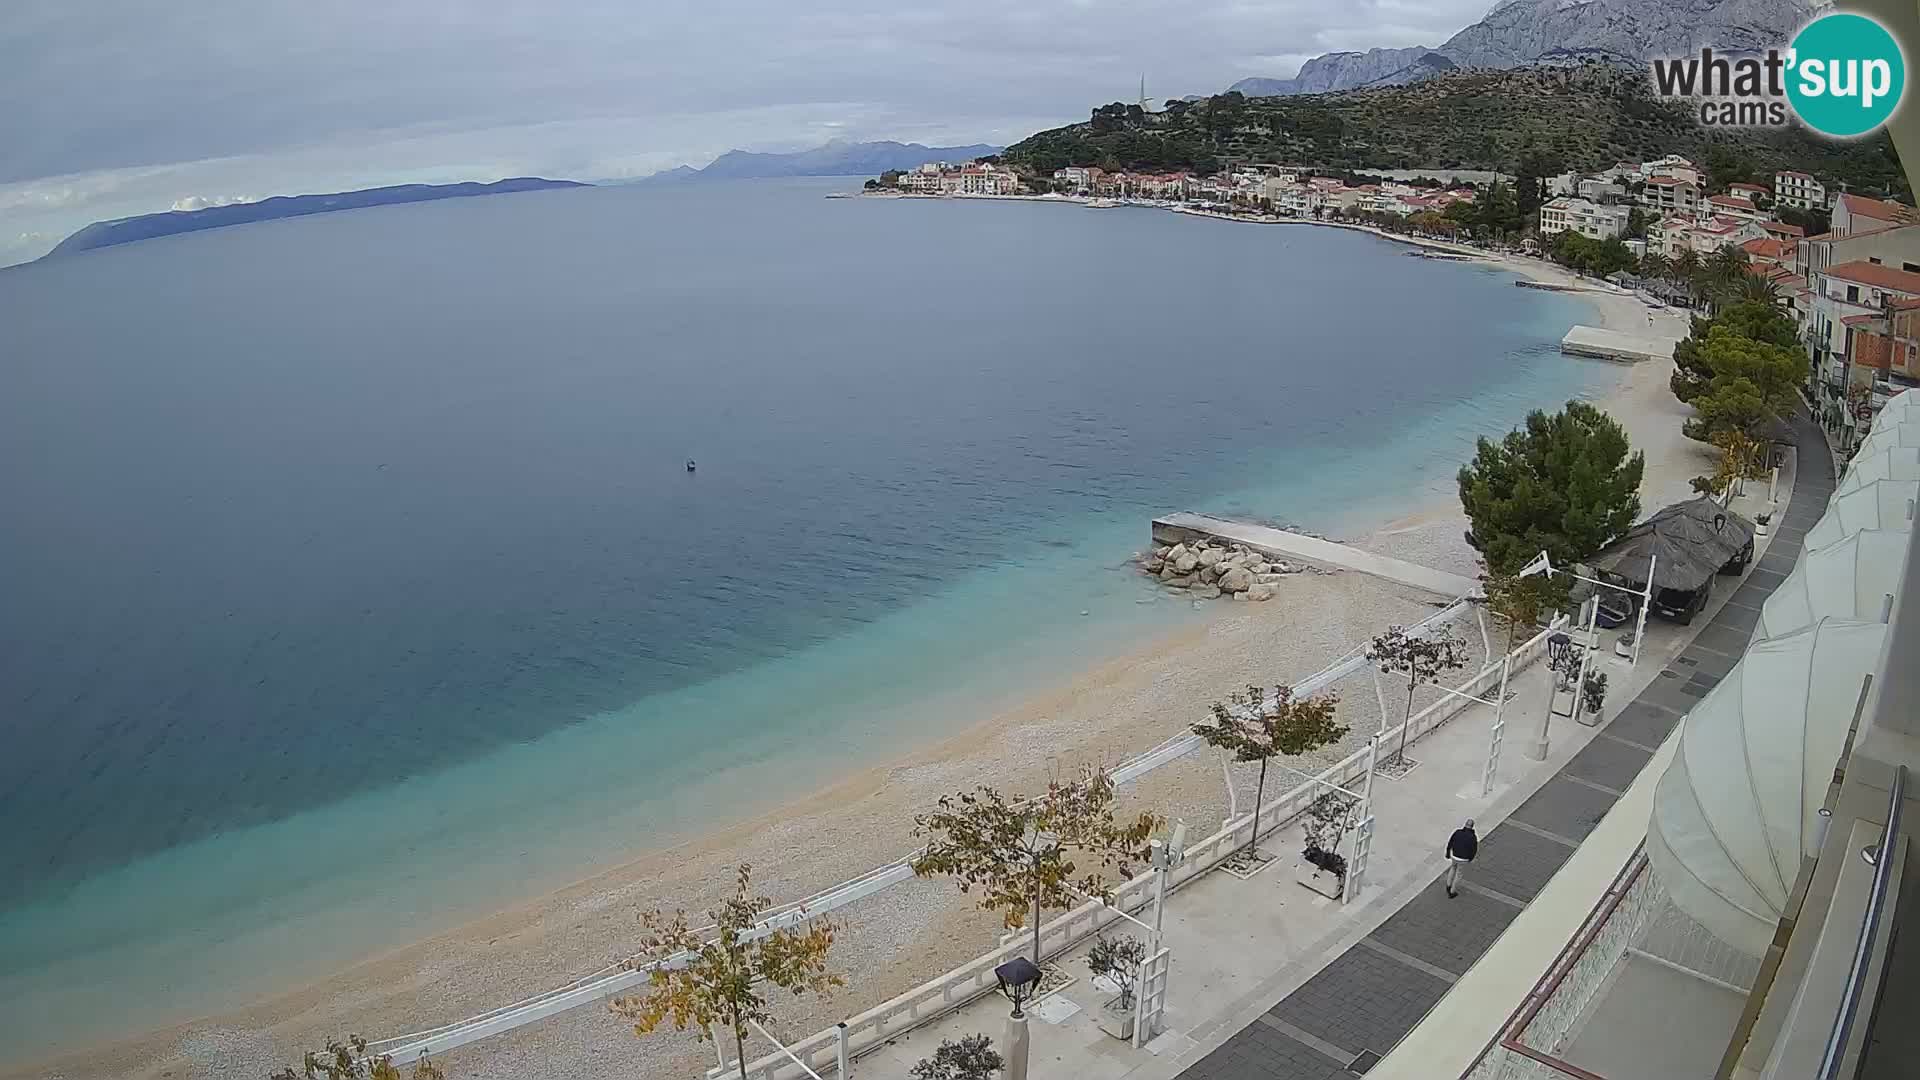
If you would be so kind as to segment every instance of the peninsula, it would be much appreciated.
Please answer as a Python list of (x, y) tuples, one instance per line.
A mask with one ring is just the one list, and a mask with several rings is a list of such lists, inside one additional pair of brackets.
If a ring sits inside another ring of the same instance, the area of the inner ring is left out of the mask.
[(420, 184), (396, 185), (336, 193), (270, 197), (264, 200), (185, 211), (170, 211), (97, 222), (74, 232), (43, 257), (47, 259), (154, 238), (250, 223), (379, 206), (528, 191), (592, 186), (575, 181), (522, 177), (486, 183), (468, 182), (438, 185)]

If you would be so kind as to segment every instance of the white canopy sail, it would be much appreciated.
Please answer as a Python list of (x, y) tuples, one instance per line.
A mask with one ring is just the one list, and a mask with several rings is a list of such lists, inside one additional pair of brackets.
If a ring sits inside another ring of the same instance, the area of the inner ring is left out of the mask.
[(1869, 455), (1856, 456), (1848, 466), (1836, 490), (1836, 495), (1848, 492), (1878, 480), (1920, 480), (1920, 448), (1891, 448)]
[(1807, 629), (1752, 645), (1731, 672), (1685, 719), (1677, 753), (1658, 784), (1646, 848), (1654, 874), (1677, 906), (1723, 942), (1758, 957), (1771, 940), (1804, 856), (1814, 854), (1817, 815), (1846, 738), (1863, 678), (1877, 665), (1885, 627), (1879, 623), (1827, 619)]
[(1875, 419), (1872, 430), (1879, 430), (1883, 424), (1887, 425), (1905, 422), (1910, 419), (1920, 418), (1920, 392), (1913, 389), (1907, 389), (1889, 398)]
[(1903, 573), (1909, 530), (1862, 530), (1836, 543), (1805, 551), (1792, 571), (1765, 603), (1755, 631), (1756, 639), (1769, 639), (1804, 629), (1827, 617), (1881, 622), (1889, 596), (1896, 592)]
[(1890, 422), (1884, 412), (1881, 418), (1876, 420), (1868, 435), (1856, 450), (1856, 458), (1864, 458), (1885, 450), (1901, 448), (1920, 448), (1920, 412), (1908, 412), (1909, 419)]
[(1878, 480), (1833, 497), (1825, 513), (1805, 535), (1804, 544), (1807, 551), (1827, 547), (1863, 529), (1886, 529), (1905, 532), (1911, 531), (1916, 501), (1920, 499), (1920, 480)]

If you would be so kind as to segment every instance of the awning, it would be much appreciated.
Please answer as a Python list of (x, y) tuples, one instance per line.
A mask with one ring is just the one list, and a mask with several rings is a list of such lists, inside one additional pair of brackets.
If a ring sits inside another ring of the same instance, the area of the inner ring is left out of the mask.
[(1825, 513), (1809, 530), (1803, 540), (1806, 550), (1825, 547), (1863, 529), (1889, 529), (1899, 531), (1911, 531), (1915, 500), (1920, 500), (1920, 480), (1877, 480), (1833, 497)]
[(1836, 495), (1852, 491), (1878, 480), (1920, 480), (1920, 448), (1894, 448), (1863, 456), (1856, 456), (1848, 466), (1836, 490)]
[(1754, 539), (1753, 523), (1704, 496), (1666, 507), (1607, 546), (1590, 561), (1593, 566), (1630, 584), (1644, 585), (1648, 578), (1648, 564), (1652, 564), (1655, 588), (1691, 591), (1703, 586)]
[(1809, 545), (1785, 580), (1766, 601), (1754, 633), (1755, 639), (1768, 639), (1807, 628), (1823, 618), (1881, 621), (1888, 596), (1898, 591), (1903, 572), (1910, 531), (1869, 529), (1858, 531), (1836, 543), (1818, 548)]
[(1805, 630), (1751, 645), (1744, 657), (1684, 720), (1678, 751), (1657, 786), (1646, 846), (1652, 869), (1674, 904), (1723, 942), (1757, 958), (1771, 942), (1803, 857), (1815, 854), (1818, 813), (1843, 747), (1863, 678), (1878, 664), (1885, 627), (1878, 623), (1828, 619)]

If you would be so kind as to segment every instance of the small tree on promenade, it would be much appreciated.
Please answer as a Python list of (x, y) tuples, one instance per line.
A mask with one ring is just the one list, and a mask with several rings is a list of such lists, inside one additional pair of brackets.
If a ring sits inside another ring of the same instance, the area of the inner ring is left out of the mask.
[(1466, 643), (1447, 626), (1419, 635), (1409, 635), (1401, 626), (1392, 626), (1385, 632), (1372, 640), (1364, 656), (1384, 671), (1402, 675), (1409, 680), (1400, 741), (1389, 762), (1403, 761), (1413, 703), (1419, 686), (1437, 682), (1439, 675), (1465, 667), (1467, 654)]
[(1212, 723), (1193, 723), (1191, 731), (1210, 745), (1232, 754), (1238, 762), (1259, 764), (1252, 833), (1244, 850), (1251, 855), (1257, 848), (1261, 808), (1269, 762), (1274, 756), (1297, 756), (1341, 740), (1350, 729), (1334, 721), (1339, 698), (1332, 694), (1296, 699), (1290, 686), (1276, 686), (1271, 693), (1251, 684), (1245, 693), (1235, 693), (1211, 706)]
[(641, 957), (630, 964), (654, 963), (645, 993), (614, 999), (611, 1011), (634, 1023), (635, 1034), (648, 1035), (670, 1018), (678, 1031), (694, 1027), (702, 1041), (715, 1037), (715, 1027), (729, 1029), (735, 1042), (736, 1064), (742, 1080), (747, 1076), (744, 1045), (750, 1023), (766, 1024), (773, 1018), (768, 989), (785, 990), (797, 996), (812, 993), (825, 995), (845, 980), (827, 971), (826, 960), (837, 927), (825, 919), (805, 919), (794, 925), (768, 930), (756, 930), (773, 901), (750, 894), (751, 867), (739, 865), (734, 893), (708, 914), (714, 925), (710, 930), (690, 927), (684, 910), (668, 916), (657, 910), (641, 915), (647, 932)]
[(1481, 577), (1485, 605), (1507, 625), (1506, 653), (1511, 654), (1523, 627), (1531, 631), (1545, 612), (1565, 605), (1567, 587), (1564, 581), (1557, 581), (1544, 574), (1523, 576), (1487, 570)]
[[(1144, 812), (1127, 825), (1115, 822), (1113, 782), (1103, 769), (1085, 769), (1074, 782), (1052, 781), (1042, 797), (1010, 800), (989, 786), (940, 798), (936, 810), (916, 817), (916, 835), (928, 838), (927, 846), (911, 865), (917, 876), (954, 876), (965, 893), (980, 888), (979, 907), (1000, 913), (1008, 930), (1022, 928), (1031, 917), (1033, 930), (1033, 963), (1041, 964), (1040, 926), (1043, 910), (1072, 907), (1080, 895), (1109, 896), (1102, 871), (1113, 870), (1123, 877), (1131, 876), (1133, 865), (1145, 859), (1148, 839), (1160, 822), (1154, 814)], [(1081, 870), (1076, 858), (1090, 859), (1095, 867), (1076, 879)]]
[[(323, 1051), (310, 1051), (305, 1054), (300, 1068), (287, 1067), (270, 1075), (269, 1080), (403, 1080), (403, 1074), (387, 1055), (367, 1056), (368, 1041), (363, 1037), (353, 1034), (344, 1042), (329, 1038)], [(408, 1080), (444, 1080), (445, 1074), (423, 1056), (404, 1077)]]

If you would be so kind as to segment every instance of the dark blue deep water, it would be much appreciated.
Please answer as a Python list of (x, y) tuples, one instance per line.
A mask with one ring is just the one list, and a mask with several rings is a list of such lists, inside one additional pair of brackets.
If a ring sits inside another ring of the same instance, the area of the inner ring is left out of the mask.
[[(361, 211), (151, 241), (0, 272), (0, 1036), (13, 1043), (82, 1036), (75, 1024), (214, 1003), (240, 956), (298, 960), (300, 948), (357, 954), (601, 864), (696, 818), (698, 779), (725, 763), (792, 756), (796, 791), (827, 768), (804, 749), (839, 739), (872, 752), (935, 735), (898, 705), (964, 684), (1015, 651), (1029, 659), (1126, 638), (1170, 617), (1118, 563), (1145, 539), (1150, 514), (1183, 507), (1252, 513), (1335, 531), (1442, 493), (1472, 439), (1580, 391), (1595, 371), (1560, 358), (1554, 345), (1584, 307), (1481, 268), (1410, 258), (1397, 245), (1341, 230), (1233, 225), (1160, 212), (999, 203), (821, 199), (838, 182), (543, 192)], [(292, 911), (313, 918), (311, 941), (260, 943)], [(124, 971), (113, 980), (75, 976), (109, 954)], [(386, 870), (387, 885), (371, 900), (351, 875)]]

